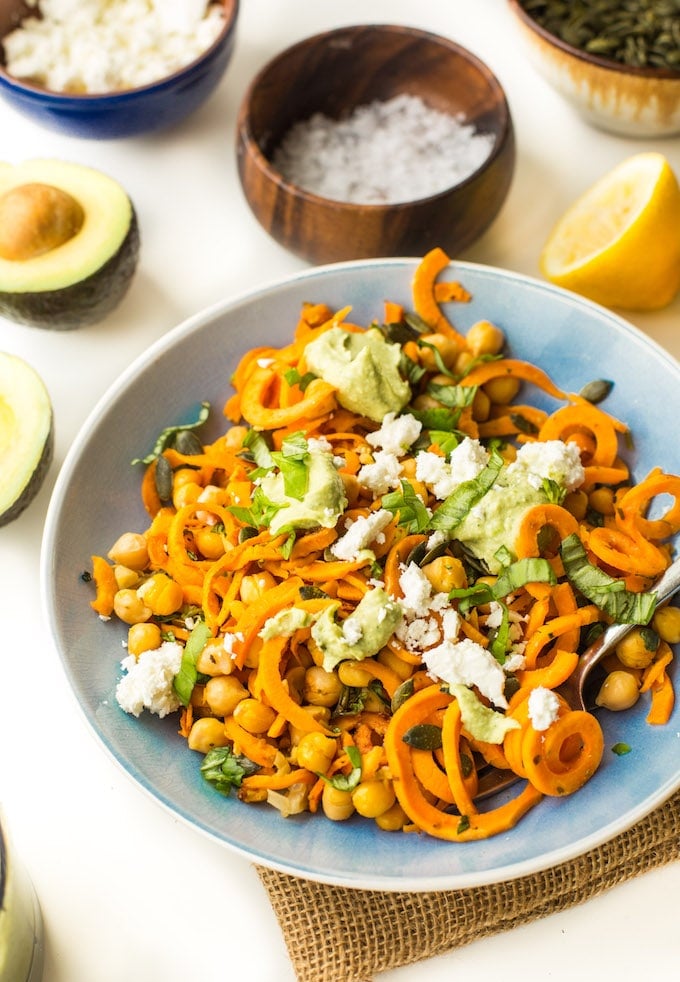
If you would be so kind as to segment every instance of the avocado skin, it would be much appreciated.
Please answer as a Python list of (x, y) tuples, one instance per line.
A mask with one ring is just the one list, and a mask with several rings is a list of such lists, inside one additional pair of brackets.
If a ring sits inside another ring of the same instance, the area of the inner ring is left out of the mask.
[(140, 249), (140, 235), (136, 212), (133, 208), (128, 232), (116, 253), (99, 269), (83, 280), (62, 289), (49, 291), (24, 293), (0, 292), (0, 314), (8, 319), (30, 326), (56, 330), (70, 330), (100, 322), (119, 305), (129, 287), (137, 266)]
[(43, 450), (39, 461), (25, 486), (19, 495), (6, 511), (0, 514), (0, 527), (4, 526), (15, 520), (28, 506), (38, 494), (44, 482), (53, 459), (54, 449), (54, 418), (51, 414), (49, 431), (43, 446)]

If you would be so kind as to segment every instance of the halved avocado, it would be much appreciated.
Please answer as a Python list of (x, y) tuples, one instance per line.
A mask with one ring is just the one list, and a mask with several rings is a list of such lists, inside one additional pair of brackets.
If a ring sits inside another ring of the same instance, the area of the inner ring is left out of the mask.
[(37, 495), (43, 483), (52, 460), (54, 443), (53, 413), (50, 397), (42, 380), (33, 368), (19, 357), (0, 351), (0, 527), (17, 518)]
[(115, 180), (95, 169), (72, 163), (48, 159), (28, 161), (15, 166), (0, 162), (0, 314), (12, 320), (38, 327), (66, 330), (99, 322), (118, 305), (127, 291), (138, 263), (140, 239), (135, 210), (126, 192)]

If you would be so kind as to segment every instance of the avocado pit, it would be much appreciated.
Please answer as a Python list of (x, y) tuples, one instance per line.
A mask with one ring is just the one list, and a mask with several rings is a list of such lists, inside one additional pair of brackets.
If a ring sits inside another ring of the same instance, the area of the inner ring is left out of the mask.
[(96, 169), (77, 164), (48, 159), (30, 161), (14, 166), (0, 162), (0, 315), (24, 324), (45, 328), (64, 330), (97, 323), (105, 318), (120, 303), (128, 289), (138, 264), (140, 241), (136, 213), (127, 193), (114, 179)]
[(85, 217), (84, 210), (78, 201), (66, 191), (50, 185), (34, 182), (12, 188), (0, 197), (0, 257), (12, 261), (27, 261), (59, 247), (74, 237), (82, 228)]

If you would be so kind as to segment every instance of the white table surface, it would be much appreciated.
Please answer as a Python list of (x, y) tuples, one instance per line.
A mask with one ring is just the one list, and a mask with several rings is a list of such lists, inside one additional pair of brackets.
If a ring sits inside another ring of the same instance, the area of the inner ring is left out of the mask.
[[(11, 163), (39, 156), (72, 160), (110, 172), (128, 191), (138, 210), (143, 240), (140, 268), (127, 299), (103, 324), (72, 332), (51, 332), (0, 321), (0, 348), (26, 359), (42, 375), (53, 400), (57, 433), (55, 461), (41, 494), (18, 520), (0, 530), (0, 613), (4, 630), (0, 647), (0, 797), (16, 843), (38, 891), (46, 927), (45, 982), (178, 982), (235, 979), (281, 982), (295, 979), (279, 928), (254, 869), (247, 860), (189, 828), (144, 793), (102, 750), (80, 713), (38, 605), (38, 576), (42, 527), (53, 483), (70, 443), (97, 399), (132, 359), (177, 323), (223, 297), (233, 297), (306, 266), (271, 240), (253, 218), (241, 194), (235, 166), (234, 140), (237, 109), (249, 80), (264, 62), (297, 39), (338, 26), (368, 21), (412, 24), (453, 38), (486, 60), (506, 89), (517, 131), (518, 157), (515, 181), (501, 214), (483, 238), (460, 257), (538, 276), (537, 256), (553, 222), (582, 190), (624, 158), (645, 148), (663, 151), (680, 175), (680, 138), (636, 142), (590, 129), (526, 64), (504, 0), (243, 0), (235, 55), (220, 89), (192, 119), (168, 133), (123, 141), (93, 142), (44, 131), (0, 102), (0, 155)], [(585, 979), (614, 971), (621, 982), (668, 973), (671, 957), (680, 955), (680, 864), (647, 873), (583, 905), (426, 962), (384, 973), (385, 982), (437, 982), (452, 977), (502, 978), (507, 982), (572, 980), (577, 964), (585, 966)], [(676, 355), (680, 355), (680, 298), (664, 311), (628, 319)]]

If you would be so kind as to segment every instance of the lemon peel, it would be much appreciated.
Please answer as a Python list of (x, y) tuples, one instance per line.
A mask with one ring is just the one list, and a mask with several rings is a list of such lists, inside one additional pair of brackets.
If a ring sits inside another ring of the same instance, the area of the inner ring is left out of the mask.
[(634, 310), (656, 310), (668, 305), (680, 290), (680, 185), (667, 159), (659, 152), (644, 152), (629, 157), (600, 179), (569, 207), (550, 234), (541, 253), (539, 263), (542, 274), (550, 281), (606, 306)]

